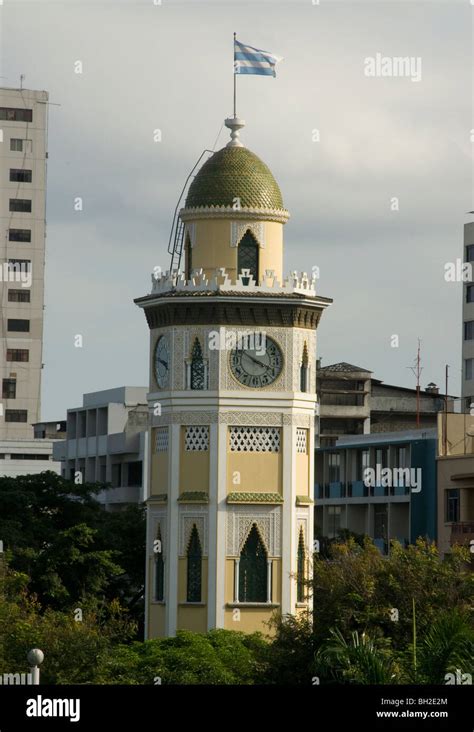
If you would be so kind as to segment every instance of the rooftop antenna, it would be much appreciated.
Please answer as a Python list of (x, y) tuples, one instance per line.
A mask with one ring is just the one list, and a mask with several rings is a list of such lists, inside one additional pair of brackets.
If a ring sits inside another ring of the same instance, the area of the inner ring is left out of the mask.
[(415, 376), (417, 381), (416, 386), (416, 425), (418, 429), (420, 426), (420, 378), (423, 367), (421, 367), (421, 358), (420, 354), (421, 348), (421, 341), (418, 337), (418, 342), (417, 355), (415, 361), (415, 365), (408, 368), (413, 372)]
[(24, 89), (23, 88), (23, 82), (25, 78), (26, 78), (24, 74), (20, 74), (20, 90)]

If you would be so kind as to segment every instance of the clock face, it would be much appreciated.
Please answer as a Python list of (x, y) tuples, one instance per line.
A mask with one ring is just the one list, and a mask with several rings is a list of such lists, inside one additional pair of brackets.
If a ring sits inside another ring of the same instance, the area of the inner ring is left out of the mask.
[(274, 382), (281, 373), (283, 365), (283, 358), (281, 350), (277, 343), (272, 339), (267, 337), (263, 346), (256, 349), (242, 347), (234, 349), (231, 353), (230, 360), (231, 369), (234, 376), (241, 384), (251, 388), (262, 388)]
[(168, 336), (164, 335), (159, 338), (155, 347), (154, 366), (155, 379), (159, 388), (163, 389), (167, 387), (169, 383), (170, 351)]

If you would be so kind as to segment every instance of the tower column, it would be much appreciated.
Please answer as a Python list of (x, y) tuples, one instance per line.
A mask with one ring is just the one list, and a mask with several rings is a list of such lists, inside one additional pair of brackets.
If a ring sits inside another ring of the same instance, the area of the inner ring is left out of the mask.
[(215, 609), (216, 618), (214, 627), (220, 628), (224, 628), (225, 624), (225, 588), (226, 566), (226, 510), (227, 506), (226, 502), (227, 494), (227, 423), (220, 423), (216, 426), (218, 435), (217, 460), (217, 499), (215, 508), (217, 523), (217, 529), (216, 533), (217, 541), (216, 572), (216, 590), (213, 602)]
[(179, 541), (179, 505), (177, 501), (179, 493), (180, 429), (180, 424), (172, 424), (169, 429), (169, 444), (171, 469), (169, 482), (168, 505), (168, 532), (167, 543), (168, 547), (167, 564), (167, 573), (168, 589), (166, 603), (166, 636), (172, 636), (176, 635), (177, 623), (178, 593), (178, 563)]
[(282, 594), (281, 609), (282, 615), (294, 612), (296, 601), (296, 584), (294, 579), (290, 580), (290, 575), (296, 571), (295, 558), (296, 554), (295, 525), (296, 519), (294, 486), (296, 485), (296, 462), (295, 458), (296, 428), (292, 425), (284, 425), (282, 429), (283, 445), (283, 492), (282, 539)]

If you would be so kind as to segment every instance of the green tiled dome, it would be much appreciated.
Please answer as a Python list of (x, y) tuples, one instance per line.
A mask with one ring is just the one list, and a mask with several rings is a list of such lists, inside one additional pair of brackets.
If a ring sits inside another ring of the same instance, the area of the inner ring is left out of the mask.
[(244, 147), (224, 147), (209, 158), (199, 171), (189, 189), (186, 201), (185, 208), (192, 208), (212, 206), (232, 206), (236, 197), (240, 198), (240, 203), (242, 207), (284, 210), (282, 197), (279, 187), (267, 165), (251, 151)]

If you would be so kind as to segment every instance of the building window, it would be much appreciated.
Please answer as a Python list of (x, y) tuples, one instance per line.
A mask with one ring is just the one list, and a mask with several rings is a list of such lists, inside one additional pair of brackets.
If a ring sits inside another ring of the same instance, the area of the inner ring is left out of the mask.
[(302, 359), (300, 370), (300, 391), (305, 392), (309, 391), (308, 364), (309, 359), (308, 358), (307, 345), (305, 342), (303, 350)]
[(193, 390), (201, 390), (205, 389), (205, 366), (202, 354), (201, 346), (198, 339), (196, 338), (193, 346), (190, 369), (190, 388)]
[(388, 467), (388, 448), (377, 448), (375, 451), (375, 466), (380, 465), (382, 469)]
[(466, 302), (474, 302), (474, 286), (473, 284), (469, 284), (466, 288)]
[(468, 321), (464, 323), (464, 340), (470, 340), (474, 339), (474, 321)]
[(32, 209), (32, 201), (28, 199), (9, 199), (9, 212), (20, 212), (31, 213)]
[(467, 245), (466, 248), (466, 261), (469, 262), (474, 262), (474, 245)]
[(21, 259), (8, 259), (8, 271), (11, 272), (16, 273), (31, 272), (31, 260)]
[(13, 289), (8, 289), (8, 302), (23, 302), (30, 303), (30, 290), (26, 289), (19, 289), (21, 290)]
[(202, 553), (200, 540), (196, 525), (194, 524), (192, 529), (187, 552), (187, 602), (201, 602), (202, 566)]
[(185, 260), (186, 280), (190, 281), (192, 273), (192, 248), (190, 239), (189, 235), (186, 236), (185, 251)]
[(402, 468), (406, 468), (410, 467), (409, 464), (409, 450), (408, 446), (401, 446), (397, 448), (397, 465), (394, 467)]
[(370, 465), (370, 459), (369, 450), (361, 450), (357, 452), (357, 480), (363, 480), (365, 476), (365, 471)]
[(241, 552), (239, 564), (239, 602), (267, 602), (267, 594), (268, 590), (267, 583), (268, 561), (266, 549), (260, 537), (256, 524), (253, 525)]
[(303, 530), (301, 527), (299, 537), (297, 559), (297, 602), (301, 603), (305, 601), (305, 551)]
[(5, 422), (27, 423), (27, 410), (15, 410), (5, 409)]
[(24, 169), (10, 169), (10, 179), (9, 177), (10, 182), (31, 183), (32, 181), (32, 170)]
[(24, 319), (8, 319), (7, 323), (7, 327), (8, 331), (13, 332), (30, 332), (30, 320)]
[(6, 362), (29, 362), (29, 349), (7, 349)]
[(26, 242), (31, 242), (31, 229), (9, 229), (9, 241)]
[(33, 112), (31, 109), (19, 108), (12, 108), (0, 107), (0, 120), (15, 121), (32, 122), (33, 116)]
[(10, 138), (10, 151), (15, 151), (22, 152), (23, 150), (23, 139), (14, 138)]
[(459, 521), (459, 489), (447, 489), (446, 492), (446, 522), (453, 522), (455, 523)]
[(142, 486), (142, 462), (140, 461), (128, 462), (128, 486)]
[(329, 453), (328, 458), (329, 483), (340, 482), (340, 453)]
[(473, 367), (474, 359), (472, 358), (468, 358), (470, 359), (465, 359), (465, 379), (468, 380), (472, 380), (473, 378)]
[[(259, 250), (258, 244), (251, 232), (247, 231), (241, 240), (238, 247), (238, 264), (237, 271), (238, 277), (244, 268), (250, 270), (250, 275), (255, 281), (257, 285), (259, 282), (259, 268), (258, 266)], [(249, 284), (248, 278), (243, 279), (244, 284)]]
[(164, 602), (164, 564), (161, 531), (160, 525), (158, 524), (156, 539), (154, 546), (155, 560), (155, 594), (154, 592), (155, 601), (160, 602)]
[(2, 386), (2, 398), (7, 399), (16, 399), (16, 378), (7, 378), (3, 379)]
[(336, 506), (328, 506), (327, 512), (328, 524), (328, 538), (335, 538), (339, 535), (340, 531), (341, 523), (341, 506)]

